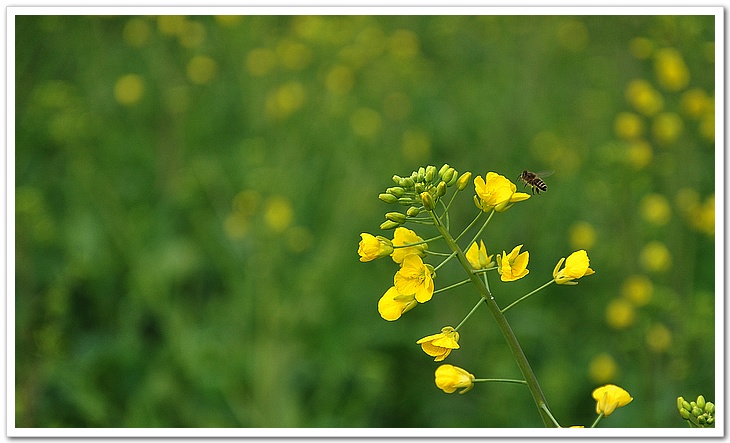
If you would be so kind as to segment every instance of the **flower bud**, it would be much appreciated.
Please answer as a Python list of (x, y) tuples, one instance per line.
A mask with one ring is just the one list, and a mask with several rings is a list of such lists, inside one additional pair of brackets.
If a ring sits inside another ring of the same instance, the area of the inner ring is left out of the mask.
[(703, 411), (699, 408), (696, 406), (694, 406), (691, 411), (691, 412), (693, 416), (698, 417), (703, 414)]
[(386, 219), (401, 224), (405, 223), (406, 219), (406, 215), (398, 212), (389, 212), (385, 214)]
[(411, 197), (403, 197), (397, 199), (398, 203), (404, 206), (410, 206), (414, 204), (415, 202), (415, 200)]
[(387, 220), (381, 224), (380, 227), (381, 230), (388, 230), (393, 229), (401, 225), (400, 224), (391, 220)]
[(685, 400), (684, 399), (681, 395), (677, 400), (677, 406), (678, 410), (681, 410), (683, 408), (683, 404)]
[(705, 399), (703, 395), (699, 395), (697, 398), (697, 403), (696, 401), (697, 407), (698, 407), (703, 410), (706, 404), (706, 403)]
[(437, 170), (436, 172), (436, 167), (432, 165), (428, 165), (425, 171), (425, 175), (424, 177), (426, 182), (429, 183), (433, 182), (433, 181), (436, 176)]
[(703, 415), (702, 415), (697, 418), (698, 423), (703, 426), (706, 424), (706, 417)]
[(456, 171), (452, 168), (448, 168), (441, 176), (441, 180), (445, 182), (449, 182)]
[(391, 194), (397, 197), (401, 197), (405, 194), (405, 190), (401, 187), (391, 187), (386, 189), (386, 193)]
[(432, 211), (435, 207), (435, 202), (433, 198), (429, 192), (422, 192), (420, 195), (424, 208), (428, 211)]
[(417, 177), (416, 182), (422, 182), (424, 181), (426, 172), (424, 167), (419, 167), (417, 174)]
[(712, 425), (714, 424), (714, 417), (708, 417), (706, 420), (707, 424), (711, 426)]
[(453, 173), (450, 179), (450, 180), (447, 181), (447, 186), (451, 187), (452, 186), (457, 182), (459, 175), (458, 177), (458, 173), (455, 169), (451, 168), (450, 170), (454, 172)]
[(468, 171), (464, 173), (457, 179), (457, 189), (460, 191), (464, 190), (468, 185), (471, 181), (472, 175), (472, 173)]
[(415, 182), (415, 181), (413, 178), (409, 177), (410, 178), (405, 178), (401, 180), (400, 186), (406, 188), (411, 188), (414, 186)]
[(416, 206), (412, 206), (407, 210), (406, 214), (410, 217), (414, 217), (417, 216), (420, 212), (420, 208)]
[(679, 412), (683, 419), (688, 420), (690, 419), (691, 415), (689, 411), (685, 409), (680, 409)]
[(687, 401), (683, 401), (682, 406), (682, 408), (688, 411), (691, 411), (692, 407)]
[(403, 179), (403, 178), (396, 174), (397, 175), (393, 175), (392, 179), (395, 183), (395, 184), (400, 186)]
[(713, 414), (715, 411), (715, 407), (714, 403), (710, 402), (706, 402), (704, 409), (706, 413), (711, 414)]
[(447, 187), (445, 182), (443, 181), (441, 181), (438, 185), (436, 190), (437, 192), (437, 196), (441, 197), (445, 195), (447, 191)]
[(438, 173), (439, 179), (440, 177), (443, 181), (443, 176), (445, 173), (450, 167), (448, 164), (445, 164), (439, 169)]
[(423, 182), (419, 182), (415, 184), (414, 188), (417, 193), (421, 193), (425, 191), (425, 186)]
[(378, 196), (381, 201), (382, 201), (389, 204), (394, 203), (398, 201), (397, 197), (391, 194), (386, 193), (382, 193)]

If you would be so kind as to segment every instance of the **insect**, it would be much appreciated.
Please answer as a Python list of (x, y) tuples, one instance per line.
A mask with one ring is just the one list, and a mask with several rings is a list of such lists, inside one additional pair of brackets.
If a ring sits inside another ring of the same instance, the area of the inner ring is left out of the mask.
[(529, 185), (532, 189), (532, 194), (543, 192), (547, 191), (547, 186), (542, 178), (552, 175), (555, 171), (543, 171), (536, 173), (531, 172), (525, 169), (518, 178), (523, 182), (525, 187)]

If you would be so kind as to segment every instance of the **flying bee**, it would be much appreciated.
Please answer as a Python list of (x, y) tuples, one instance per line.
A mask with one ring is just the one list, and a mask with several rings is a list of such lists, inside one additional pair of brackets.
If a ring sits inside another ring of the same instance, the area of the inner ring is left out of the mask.
[(532, 194), (543, 192), (547, 191), (547, 186), (542, 178), (552, 175), (555, 171), (543, 171), (536, 173), (531, 172), (525, 169), (518, 178), (523, 182), (525, 187), (529, 185), (532, 189)]

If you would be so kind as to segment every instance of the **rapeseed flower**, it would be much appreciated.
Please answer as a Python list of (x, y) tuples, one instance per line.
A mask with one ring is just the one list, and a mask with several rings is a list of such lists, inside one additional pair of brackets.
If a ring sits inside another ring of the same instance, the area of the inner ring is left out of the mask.
[(498, 265), (499, 265), (498, 270), (501, 280), (505, 282), (514, 281), (523, 277), (529, 273), (527, 267), (529, 259), (529, 252), (527, 251), (520, 253), (520, 250), (523, 245), (517, 245), (508, 255), (504, 250), (501, 256), (497, 255)]
[[(424, 240), (413, 231), (404, 227), (399, 227), (395, 229), (392, 245), (396, 247), (392, 252), (391, 256), (394, 262), (401, 264), (405, 257), (410, 254), (416, 254), (421, 257), (425, 257), (425, 252), (428, 248), (427, 243), (422, 243)], [(411, 244), (416, 244), (413, 246), (403, 247)]]
[(390, 255), (394, 250), (392, 242), (387, 238), (380, 236), (374, 236), (368, 233), (361, 233), (361, 241), (359, 244), (358, 254), (360, 255), (360, 262), (366, 262), (381, 258)]
[(473, 382), (476, 377), (464, 369), (448, 364), (443, 364), (436, 369), (435, 374), (435, 382), (438, 388), (447, 393), (452, 393), (459, 389), (464, 388), (458, 394), (462, 394), (468, 391), (473, 387)]
[[(578, 284), (572, 280), (574, 280), (594, 273), (595, 271), (589, 267), (589, 259), (585, 250), (579, 250), (569, 255), (567, 259), (561, 258), (554, 270), (553, 275), (556, 283), (561, 284)], [(564, 261), (566, 266), (562, 269), (560, 268)]]
[(475, 201), (476, 205), (485, 212), (489, 212), (493, 209), (498, 212), (502, 212), (510, 208), (516, 202), (522, 201), (531, 197), (528, 193), (516, 192), (517, 188), (515, 184), (505, 177), (494, 172), (488, 172), (485, 179), (478, 175), (474, 180), (476, 196)]
[(596, 408), (596, 413), (602, 414), (606, 417), (612, 414), (616, 408), (625, 406), (630, 403), (633, 399), (626, 390), (612, 384), (608, 384), (594, 390), (592, 394), (593, 398), (597, 401)]
[(486, 269), (489, 265), (492, 259), (492, 256), (487, 255), (487, 251), (483, 241), (481, 239), (478, 247), (476, 242), (473, 243), (466, 253), (466, 257), (470, 264), (473, 269), (477, 270), (482, 269)]
[(434, 287), (433, 279), (434, 275), (433, 268), (423, 262), (417, 254), (410, 254), (404, 258), (400, 270), (394, 275), (394, 284), (400, 294), (408, 295), (413, 294), (419, 303), (424, 303), (428, 301), (432, 298)]
[(435, 357), (433, 361), (442, 361), (450, 354), (453, 349), (459, 349), (458, 341), (459, 339), (459, 333), (452, 327), (448, 326), (441, 329), (441, 333), (436, 334), (425, 337), (417, 341), (416, 343), (421, 345), (424, 352), (430, 356)]
[(395, 286), (393, 286), (382, 296), (378, 303), (378, 311), (383, 319), (390, 321), (394, 321), (401, 317), (401, 315), (413, 308), (418, 304), (413, 294), (407, 295), (403, 295), (399, 293)]

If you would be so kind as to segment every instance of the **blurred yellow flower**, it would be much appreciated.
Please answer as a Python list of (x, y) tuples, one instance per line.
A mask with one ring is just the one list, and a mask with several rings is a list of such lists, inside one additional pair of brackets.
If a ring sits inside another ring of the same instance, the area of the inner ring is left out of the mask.
[(266, 115), (271, 118), (276, 119), (283, 119), (288, 117), (292, 114), (300, 109), (305, 103), (307, 96), (304, 86), (300, 82), (293, 81), (282, 85), (272, 92), (266, 97), (265, 106)]
[(656, 241), (652, 241), (644, 246), (640, 253), (639, 259), (640, 263), (645, 270), (653, 272), (663, 272), (668, 270), (672, 264), (672, 256), (670, 251), (662, 242)]
[(646, 342), (649, 349), (656, 353), (661, 353), (666, 351), (672, 346), (672, 335), (670, 330), (664, 325), (660, 323), (652, 325), (648, 331), (646, 337)]
[(605, 383), (610, 380), (615, 378), (618, 371), (618, 365), (611, 355), (606, 353), (602, 353), (595, 356), (591, 361), (589, 365), (589, 374), (592, 381), (596, 383)]
[(671, 217), (671, 208), (667, 198), (661, 194), (649, 194), (642, 199), (640, 203), (639, 208), (642, 218), (649, 223), (655, 226), (663, 226), (667, 224)]
[(162, 15), (157, 18), (158, 29), (161, 34), (168, 35), (177, 35), (184, 29), (185, 23), (187, 19), (183, 16), (175, 15)]
[(515, 184), (505, 177), (494, 172), (488, 172), (485, 179), (478, 175), (474, 180), (475, 190), (478, 198), (475, 197), (475, 204), (485, 212), (489, 212), (493, 209), (498, 212), (502, 212), (508, 209), (516, 202), (522, 201), (530, 198), (530, 195), (522, 192), (516, 192), (517, 188)]
[(293, 219), (294, 212), (290, 200), (282, 196), (274, 196), (267, 201), (264, 213), (264, 218), (267, 226), (275, 232), (282, 232), (289, 227)]
[(488, 255), (483, 240), (479, 240), (481, 241), (478, 247), (476, 242), (473, 243), (466, 253), (466, 257), (470, 264), (473, 269), (486, 269), (489, 265), (493, 257)]
[(251, 75), (259, 77), (264, 76), (272, 71), (276, 64), (276, 56), (274, 52), (267, 48), (257, 48), (250, 51), (245, 58), (245, 67), (247, 72)]
[(244, 17), (239, 15), (217, 15), (213, 17), (215, 18), (216, 23), (224, 27), (233, 27), (238, 24), (242, 21)]
[(283, 39), (277, 46), (276, 51), (281, 65), (286, 69), (299, 71), (307, 67), (310, 62), (312, 57), (311, 50), (305, 45), (299, 42), (287, 39)]
[(399, 29), (394, 32), (390, 39), (390, 53), (397, 58), (406, 59), (415, 57), (419, 52), (419, 43), (417, 34), (410, 30), (404, 29)]
[(701, 89), (696, 88), (686, 91), (681, 98), (681, 107), (684, 114), (691, 118), (698, 119), (708, 110), (711, 104), (711, 101), (706, 92)]
[(381, 236), (374, 236), (368, 233), (361, 233), (361, 240), (359, 244), (358, 254), (360, 255), (360, 262), (366, 262), (381, 258), (390, 255), (394, 250), (392, 243), (389, 239)]
[(652, 87), (650, 83), (642, 79), (637, 79), (630, 82), (627, 87), (625, 95), (629, 103), (639, 112), (647, 116), (653, 115), (660, 111), (663, 107), (663, 99), (660, 93)]
[(654, 59), (654, 67), (656, 76), (659, 84), (667, 90), (675, 92), (685, 88), (689, 84), (690, 76), (689, 70), (682, 57), (679, 51), (673, 48), (664, 48), (656, 51)]
[(144, 90), (144, 86), (141, 76), (134, 74), (127, 74), (118, 79), (114, 87), (114, 95), (116, 99), (120, 104), (129, 106), (137, 103), (142, 97)]
[(653, 157), (653, 153), (651, 145), (646, 140), (634, 140), (627, 147), (625, 158), (632, 167), (637, 171), (642, 169), (650, 163)]
[(602, 414), (606, 417), (610, 416), (616, 408), (628, 405), (633, 399), (626, 390), (617, 386), (612, 384), (608, 384), (594, 390), (592, 394), (593, 398), (597, 401), (596, 408), (596, 414)]
[(655, 139), (660, 143), (665, 145), (673, 142), (677, 140), (683, 131), (683, 123), (681, 119), (676, 113), (666, 112), (656, 115), (652, 123), (652, 133)]
[[(427, 243), (422, 243), (424, 240), (413, 231), (404, 227), (399, 227), (395, 229), (392, 245), (397, 246), (391, 255), (394, 262), (401, 264), (405, 257), (410, 254), (416, 254), (421, 257), (425, 256), (425, 252), (428, 248)], [(417, 243), (421, 243), (414, 246), (406, 247), (400, 247)]]
[(217, 72), (217, 63), (209, 57), (205, 56), (194, 56), (187, 65), (187, 76), (193, 83), (201, 85), (209, 83), (215, 76)]
[(595, 245), (597, 235), (595, 228), (590, 223), (583, 221), (577, 221), (569, 229), (569, 241), (572, 248), (579, 249), (589, 249)]
[(206, 35), (206, 28), (199, 22), (191, 20), (187, 20), (178, 35), (178, 39), (181, 46), (192, 49), (201, 46), (205, 39)]
[(625, 140), (633, 140), (642, 136), (644, 131), (644, 122), (639, 115), (629, 112), (620, 112), (616, 117), (614, 123), (614, 130), (617, 136), (618, 137)]
[(133, 17), (128, 20), (125, 24), (122, 32), (125, 43), (132, 47), (141, 47), (148, 41), (151, 30), (148, 22), (145, 18)]
[(529, 252), (525, 251), (520, 254), (520, 250), (523, 245), (517, 245), (508, 255), (504, 250), (502, 255), (497, 257), (499, 266), (498, 270), (501, 280), (504, 282), (514, 281), (523, 277), (529, 273), (527, 267), (529, 260)]
[(326, 75), (324, 82), (326, 89), (330, 92), (337, 95), (346, 95), (352, 90), (355, 81), (354, 74), (350, 68), (342, 65), (339, 65), (332, 68)]
[(623, 297), (629, 300), (639, 307), (647, 304), (651, 299), (654, 289), (653, 284), (648, 277), (641, 275), (631, 275), (623, 281), (621, 292)]
[(611, 328), (619, 330), (624, 329), (632, 325), (635, 320), (635, 309), (633, 304), (627, 300), (618, 298), (611, 301), (606, 308), (606, 321)]
[(702, 205), (698, 206), (695, 210), (690, 213), (691, 223), (694, 228), (709, 235), (715, 235), (715, 198), (714, 194), (708, 197)]
[(715, 125), (714, 102), (712, 105), (712, 109), (703, 115), (703, 117), (701, 118), (699, 130), (701, 136), (705, 139), (711, 142), (715, 142)]
[(398, 319), (406, 312), (414, 308), (418, 303), (416, 300), (414, 295), (404, 295), (400, 294), (395, 286), (392, 286), (380, 299), (378, 303), (378, 311), (382, 318), (388, 321), (394, 321)]
[(462, 394), (468, 391), (473, 387), (474, 375), (463, 369), (449, 364), (443, 364), (435, 370), (435, 382), (438, 388), (442, 390), (446, 393), (452, 393), (459, 389), (463, 388), (458, 394)]
[(428, 301), (432, 298), (434, 289), (433, 274), (433, 268), (428, 265), (423, 263), (421, 257), (416, 254), (411, 254), (404, 257), (400, 270), (394, 275), (394, 284), (400, 294), (414, 294), (416, 299), (420, 303), (424, 303)]
[[(590, 260), (589, 259), (586, 250), (578, 250), (569, 255), (567, 259), (561, 258), (553, 271), (553, 276), (557, 284), (577, 284), (573, 280), (578, 279), (584, 276), (592, 275), (596, 272), (589, 267)], [(562, 270), (560, 268), (564, 261), (565, 266)]]
[(450, 354), (453, 349), (459, 349), (458, 341), (459, 339), (459, 333), (452, 327), (448, 326), (443, 328), (440, 333), (428, 336), (421, 339), (415, 343), (420, 344), (424, 352), (430, 356), (435, 357), (433, 361), (442, 361)]

